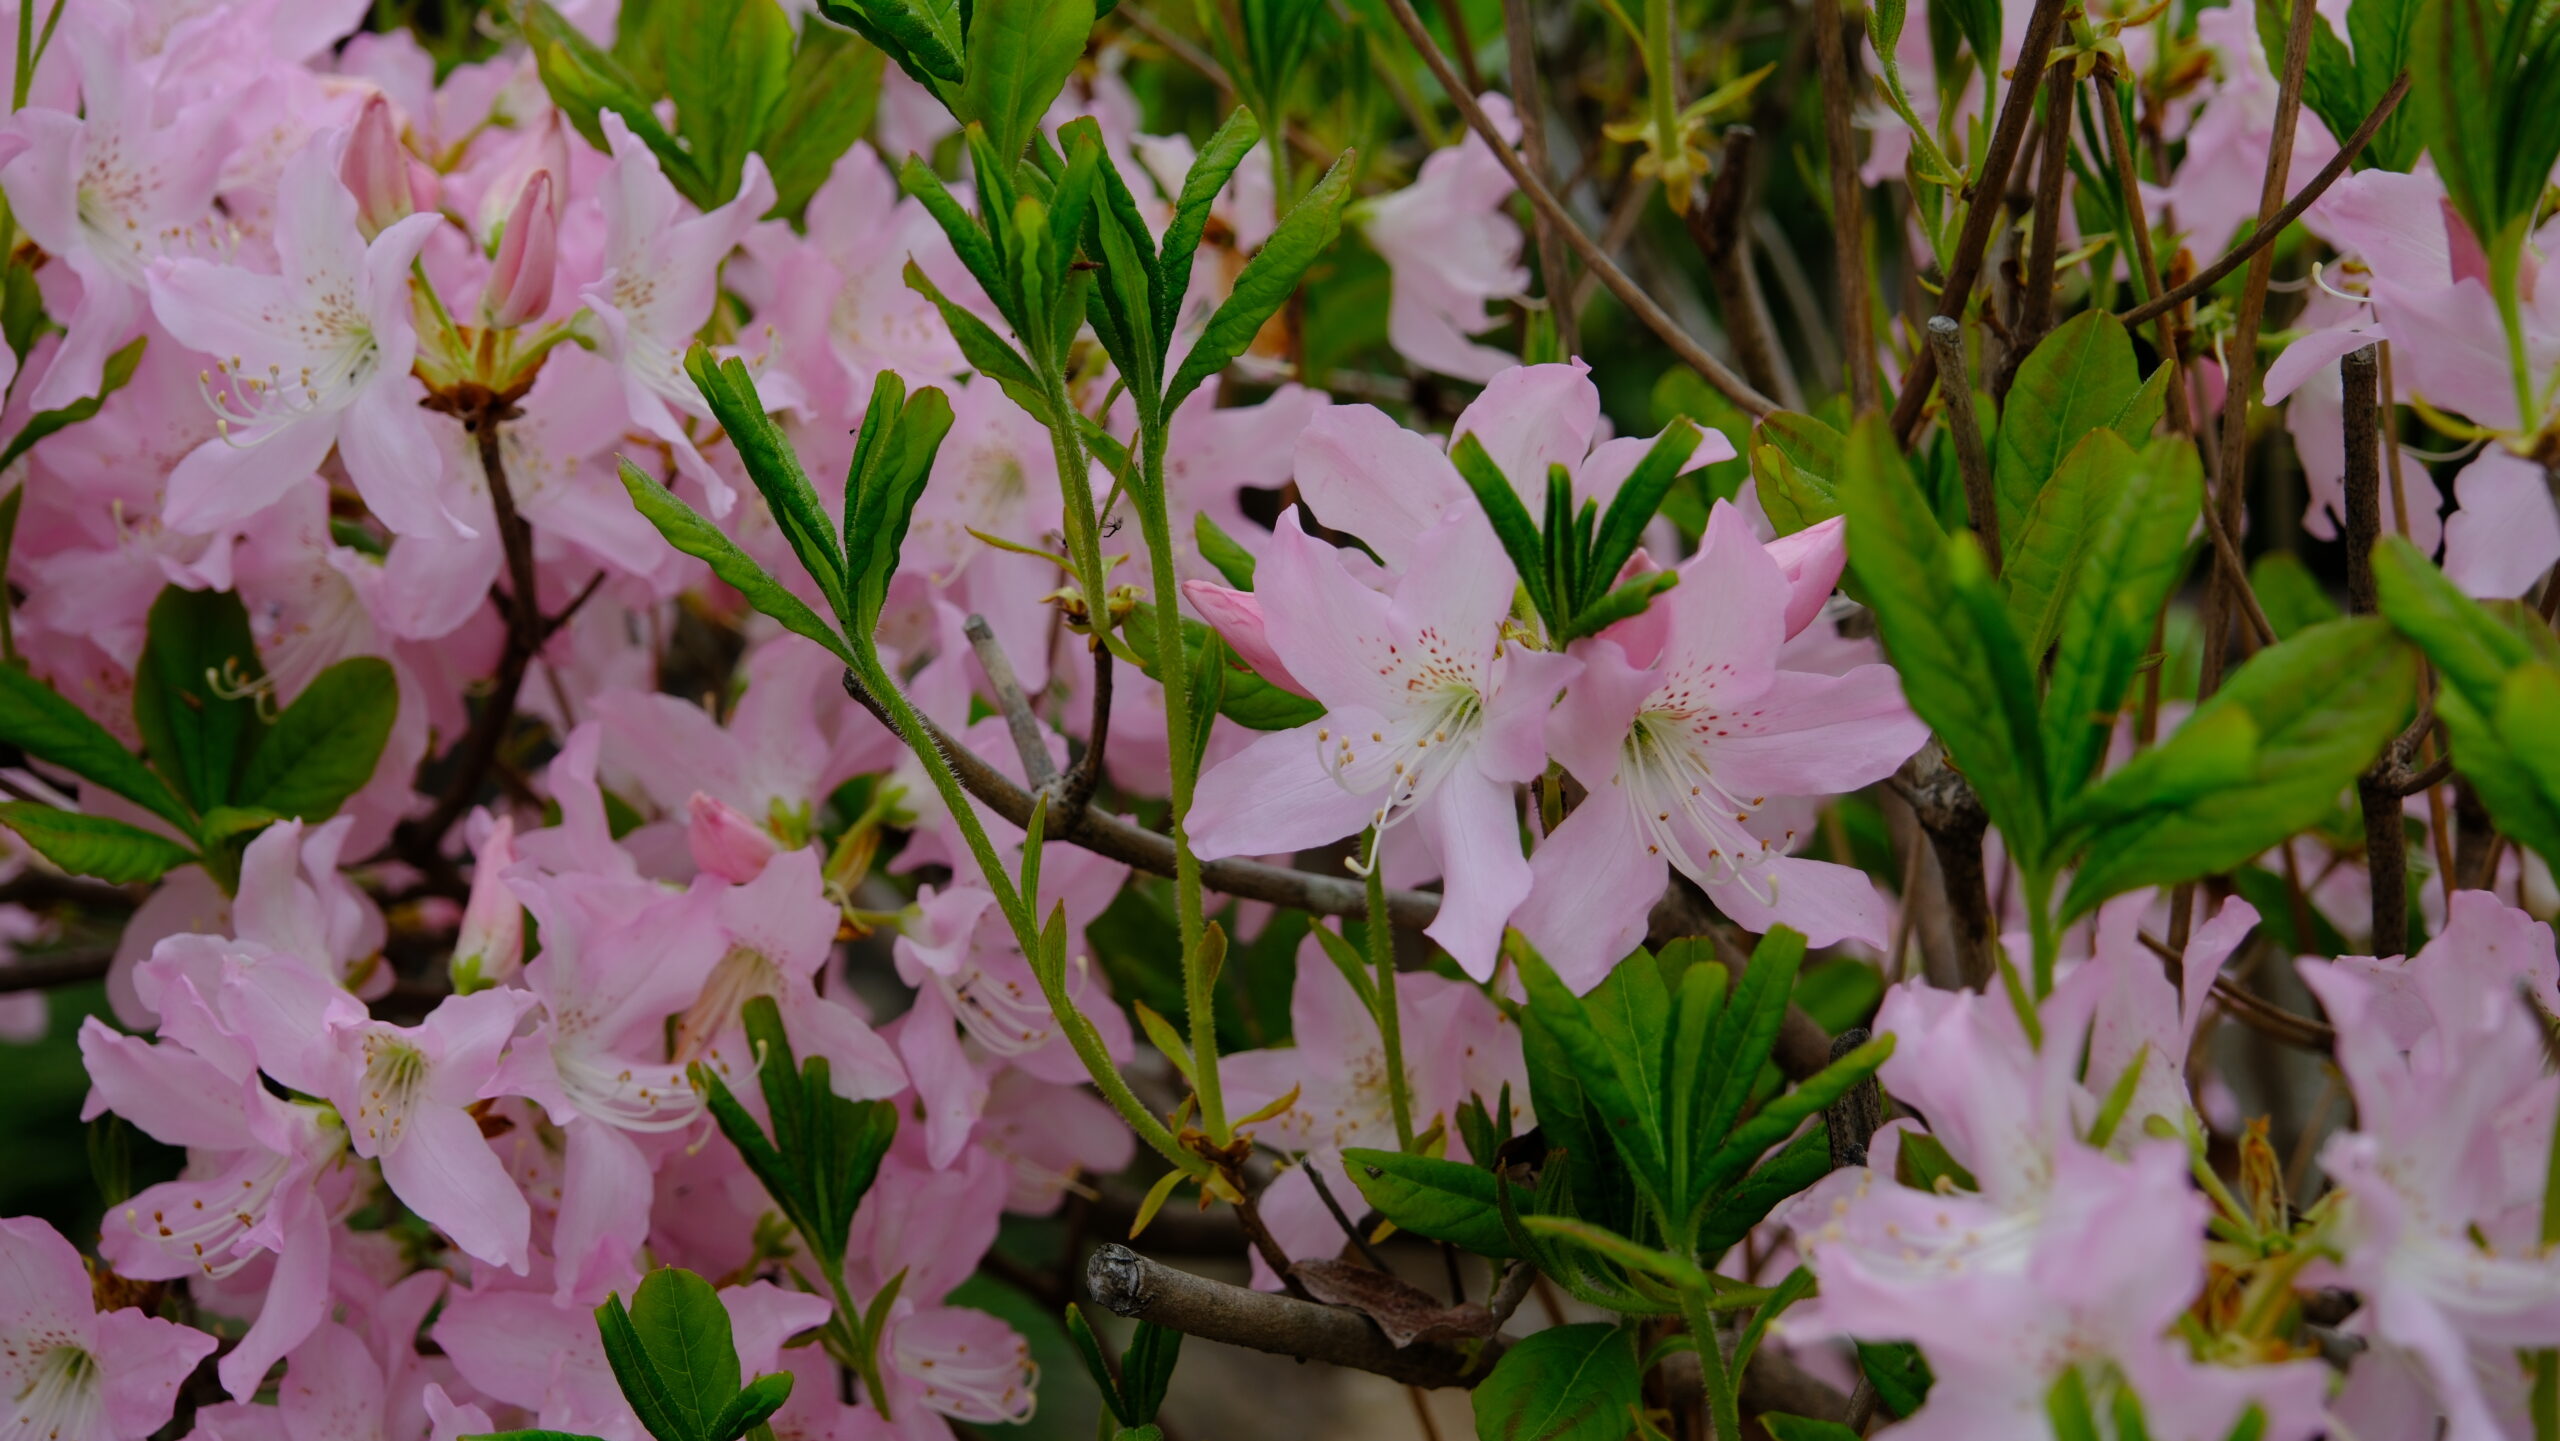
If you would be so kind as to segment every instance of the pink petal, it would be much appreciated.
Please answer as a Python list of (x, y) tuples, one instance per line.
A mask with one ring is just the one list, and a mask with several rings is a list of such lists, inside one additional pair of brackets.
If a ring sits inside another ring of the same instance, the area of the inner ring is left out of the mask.
[(1338, 710), (1321, 720), (1290, 730), (1267, 733), (1201, 776), (1187, 824), (1193, 851), (1203, 859), (1284, 853), (1332, 843), (1367, 826), (1376, 805), (1376, 797), (1348, 792), (1322, 764), (1324, 739), (1336, 727), (1375, 726), (1379, 719), (1371, 712)]
[(380, 1162), (384, 1178), (402, 1202), (444, 1233), (464, 1252), (489, 1264), (523, 1273), (527, 1260), (531, 1217), (527, 1202), (469, 1114), (458, 1107), (424, 1104), (412, 1108), (404, 1137)]
[(1530, 861), (1533, 884), (1512, 921), (1570, 988), (1581, 994), (1599, 983), (1616, 963), (1644, 940), (1652, 907), (1661, 897), (1669, 874), (1668, 862), (1650, 851), (1639, 834), (1622, 786), (1601, 781), (1575, 810), (1537, 848)]

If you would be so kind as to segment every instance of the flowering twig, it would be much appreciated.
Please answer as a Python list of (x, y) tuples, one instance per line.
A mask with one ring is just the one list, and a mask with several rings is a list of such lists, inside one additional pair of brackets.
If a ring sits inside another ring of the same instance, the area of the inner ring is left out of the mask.
[(1583, 231), (1540, 177), (1532, 173), (1496, 128), (1451, 65), (1408, 0), (1386, 0), (1389, 8), (1470, 126), (1494, 154), (1536, 209), (1546, 215), (1583, 264), (1684, 362), (1745, 411), (1757, 417), (1777, 409), (1779, 405), (1709, 353)]

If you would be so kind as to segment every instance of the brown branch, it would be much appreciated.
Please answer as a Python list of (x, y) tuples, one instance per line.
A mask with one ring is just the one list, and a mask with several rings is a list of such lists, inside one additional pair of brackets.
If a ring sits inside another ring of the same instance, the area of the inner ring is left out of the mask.
[(1457, 61), (1471, 95), (1482, 94), (1486, 88), (1484, 77), (1475, 58), (1475, 44), (1459, 0), (1437, 0), (1439, 10), (1450, 31)]
[(100, 948), (71, 951), (48, 955), (20, 956), (0, 967), (0, 995), (82, 984), (102, 979), (111, 967), (112, 949)]
[[(1554, 174), (1547, 134), (1544, 93), (1536, 63), (1535, 26), (1528, 0), (1503, 0), (1512, 95), (1521, 130), (1523, 161), (1543, 181)], [(1563, 243), (1549, 214), (1533, 206), (1531, 218), (1544, 292), (1562, 353), (1568, 357), (1579, 354), (1578, 317), (1572, 302), (1576, 292), (1568, 268)]]
[(1750, 250), (1742, 228), (1748, 200), (1754, 132), (1748, 125), (1734, 125), (1725, 132), (1722, 163), (1705, 195), (1692, 194), (1683, 216), (1689, 234), (1703, 261), (1724, 326), (1746, 379), (1770, 394), (1784, 391), (1765, 312), (1750, 275)]
[(1813, 13), (1833, 214), (1835, 272), (1846, 368), (1853, 414), (1864, 415), (1880, 406), (1880, 391), (1871, 314), (1865, 238), (1864, 189), (1860, 179), (1853, 114), (1858, 95), (1849, 47), (1844, 38), (1840, 0), (1815, 0)]
[(1506, 1347), (1506, 1339), (1497, 1335), (1470, 1349), (1428, 1341), (1397, 1349), (1371, 1320), (1359, 1312), (1226, 1284), (1157, 1263), (1114, 1243), (1098, 1248), (1087, 1263), (1087, 1284), (1096, 1302), (1111, 1312), (1222, 1343), (1367, 1371), (1417, 1387), (1471, 1387), (1480, 1381)]
[[(1079, 825), (1088, 813), (1091, 800), (1100, 782), (1108, 742), (1110, 714), (1113, 702), (1113, 655), (1107, 646), (1096, 646), (1092, 651), (1094, 672), (1091, 707), (1086, 746), (1068, 773), (1059, 790), (1059, 812)], [(1070, 831), (1060, 831), (1062, 838), (1074, 839)]]
[[(1534, 207), (1545, 214), (1580, 260), (1640, 321), (1713, 386), (1754, 417), (1779, 409), (1776, 403), (1710, 354), (1590, 239), (1539, 176), (1531, 172), (1463, 84), (1409, 0), (1386, 0), (1388, 7), (1469, 125), (1490, 149)], [(2058, 0), (2042, 0), (2046, 7), (2058, 5)]]
[(1986, 990), (1997, 973), (1998, 925), (1991, 909), (1983, 846), (1989, 820), (1971, 786), (1934, 747), (1896, 773), (1892, 785), (1912, 808), (1939, 864), (1958, 969), (1957, 981), (1964, 989)]
[[(2104, 62), (2096, 75), (2100, 104), (2104, 110), (2109, 144), (2120, 181), (2119, 205), (2123, 208), (2134, 236), (2139, 278), (2146, 296), (2159, 296), (2163, 289), (2149, 222), (2139, 192), (2139, 169), (2120, 106), (2116, 78)], [(2172, 429), (2192, 436), (2194, 428), (2172, 312), (2174, 304), (2156, 317), (2156, 341), (2163, 364), (2170, 366), (2167, 409)]]
[(2021, 288), (2019, 316), (2005, 362), (1997, 370), (1999, 382), (1994, 398), (2004, 400), (2019, 363), (2051, 326), (2063, 197), (2071, 140), (2074, 81), (2070, 66), (2050, 67), (2046, 79), (2047, 108), (2037, 177), (2029, 251)]
[[(1202, 884), (1227, 895), (1293, 907), (1321, 915), (1362, 918), (1368, 914), (1364, 886), (1358, 881), (1246, 860), (1230, 859), (1202, 863)], [(1175, 849), (1171, 838), (1086, 806), (1072, 810), (1054, 803), (1044, 823), (1049, 834), (1150, 873), (1169, 877), (1175, 873)], [(1026, 826), (1038, 796), (993, 767), (926, 718), (919, 717), (927, 733), (946, 758), (965, 790), (1015, 826)], [(1431, 893), (1392, 889), (1387, 892), (1389, 919), (1394, 924), (1415, 929), (1426, 927), (1437, 913), (1441, 897)], [(843, 680), (847, 693), (887, 723), (885, 712), (848, 669)]]
[[(2366, 346), (2341, 359), (2345, 463), (2344, 478), (2346, 559), (2350, 611), (2361, 616), (2378, 613), (2379, 601), (2372, 556), (2383, 530), (2378, 346)], [(2366, 838), (2366, 859), (2371, 891), (2371, 944), (2376, 955), (2403, 951), (2407, 932), (2407, 838), (2403, 812), (2408, 750), (2397, 740), (2358, 778), (2357, 789)]]
[(1040, 723), (1033, 714), (1013, 666), (982, 614), (970, 613), (964, 623), (964, 633), (988, 681), (1032, 791), (1050, 786), (1058, 778)]
[(2143, 324), (2203, 294), (2243, 264), (2249, 262), (2307, 210), (2341, 176), (2405, 96), (2411, 81), (2404, 71), (2322, 170), (2281, 208), (2229, 252), (2175, 288), (2122, 314), (2119, 319), (2129, 325)]
[[(1960, 318), (1978, 279), (1994, 227), (2004, 209), (1999, 202), (2034, 108), (2034, 98), (2065, 7), (2062, 0), (2036, 0), (1981, 171), (1972, 186), (1965, 222), (1946, 273), (1937, 315)], [(1933, 352), (1925, 348), (1917, 353), (1892, 413), (1893, 431), (1898, 442), (1909, 444), (1933, 387), (1936, 366)]]
[(1980, 541), (1992, 574), (1998, 577), (2003, 567), (2003, 547), (1990, 460), (1973, 404), (1960, 322), (1947, 316), (1935, 316), (1925, 326), (1929, 352), (1934, 356), (1944, 398), (1943, 417), (1953, 437), (1970, 521)]

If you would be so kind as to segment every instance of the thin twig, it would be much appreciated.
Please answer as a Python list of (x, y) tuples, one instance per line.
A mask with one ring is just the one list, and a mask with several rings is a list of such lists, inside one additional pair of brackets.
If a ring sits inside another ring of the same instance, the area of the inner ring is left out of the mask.
[[(1059, 812), (1079, 824), (1086, 815), (1102, 774), (1109, 736), (1109, 723), (1113, 700), (1113, 655), (1106, 645), (1093, 648), (1093, 685), (1086, 746), (1059, 787)], [(1062, 838), (1074, 838), (1069, 832), (1061, 831)]]
[(112, 950), (103, 948), (92, 950), (86, 949), (46, 955), (20, 956), (0, 967), (0, 995), (82, 984), (98, 980), (106, 976), (112, 961)]
[[(1947, 266), (1938, 314), (1954, 318), (1962, 315), (1980, 272), (1993, 229), (2003, 211), (2000, 201), (2034, 107), (2034, 98), (2065, 7), (2063, 0), (2037, 0), (2023, 37), (2019, 56), (1978, 176), (1971, 189), (1966, 216), (1951, 263)], [(1924, 348), (1915, 355), (1891, 417), (1896, 440), (1908, 445), (1935, 383), (1934, 352)]]
[(1483, 93), (1487, 87), (1474, 53), (1475, 45), (1460, 0), (1437, 0), (1439, 10), (1450, 31), (1458, 65), (1471, 95)]
[(1034, 791), (1048, 787), (1058, 776), (1040, 724), (1032, 710), (1014, 669), (983, 615), (971, 612), (964, 621), (964, 633), (988, 681), (1024, 769), (1028, 784)]
[[(2379, 613), (2379, 596), (2372, 555), (2383, 534), (2379, 374), (2379, 346), (2366, 346), (2342, 358), (2345, 530), (2349, 610), (2359, 616)], [(2408, 748), (2425, 730), (2398, 739), (2358, 778), (2357, 791), (2365, 831), (2367, 867), (2371, 891), (2370, 943), (2378, 955), (2403, 951), (2407, 932), (2407, 842), (2403, 803)]]
[(2021, 283), (2019, 318), (2003, 364), (1997, 369), (2001, 384), (1995, 389), (1995, 399), (2004, 399), (2019, 363), (2050, 327), (2052, 319), (2064, 184), (2069, 168), (2074, 81), (2070, 66), (2051, 67), (2046, 78), (2046, 118), (2039, 162), (2027, 267)]
[(1725, 132), (1722, 163), (1704, 196), (1693, 194), (1683, 216), (1689, 234), (1703, 260), (1723, 325), (1744, 375), (1755, 386), (1769, 393), (1784, 393), (1765, 312), (1750, 275), (1750, 250), (1742, 227), (1748, 200), (1754, 131), (1747, 125), (1734, 125)]
[(1943, 417), (1953, 437), (1969, 516), (1993, 576), (2001, 573), (2004, 555), (1990, 460), (1972, 401), (1972, 389), (1965, 358), (1961, 325), (1956, 319), (1943, 315), (1930, 318), (1925, 328), (1929, 351), (1934, 356), (1944, 398)]
[(1831, 192), (1835, 271), (1842, 341), (1853, 413), (1863, 415), (1880, 406), (1880, 391), (1870, 307), (1870, 287), (1865, 249), (1864, 187), (1860, 179), (1853, 112), (1858, 96), (1839, 0), (1815, 0), (1813, 14)]
[(1300, 1167), (1313, 1186), (1320, 1200), (1350, 1243), (1370, 1266), (1379, 1272), (1392, 1274), (1392, 1269), (1375, 1250), (1359, 1227), (1340, 1204), (1322, 1175), (1322, 1168), (1311, 1159)]
[(2207, 292), (2239, 266), (2252, 260), (2305, 211), (2341, 176), (2405, 96), (2411, 82), (2404, 71), (2325, 166), (2297, 194), (2229, 252), (2175, 288), (2122, 314), (2119, 319), (2130, 326), (2145, 323)]
[[(1386, 0), (1388, 7), (1470, 126), (1490, 149), (1534, 207), (1545, 213), (1585, 266), (1682, 360), (1741, 408), (1756, 417), (1779, 408), (1776, 403), (1710, 354), (1590, 239), (1539, 176), (1531, 172), (1463, 84), (1409, 0)], [(2059, 0), (2041, 0), (2046, 7), (2057, 5)]]
[[(2120, 184), (2118, 199), (2134, 237), (2138, 279), (2147, 298), (2157, 296), (2163, 291), (2148, 216), (2140, 196), (2138, 167), (2121, 109), (2116, 77), (2103, 61), (2096, 76), (2100, 105), (2104, 111), (2109, 144)], [(2167, 401), (2168, 418), (2174, 431), (2193, 436), (2194, 426), (2176, 335), (2172, 306), (2156, 318), (2156, 341), (2162, 363), (2170, 367)]]
[[(1521, 128), (1523, 157), (1530, 170), (1543, 180), (1555, 174), (1547, 134), (1544, 93), (1537, 66), (1534, 19), (1528, 0), (1503, 0), (1513, 105)], [(1580, 352), (1578, 317), (1571, 302), (1575, 292), (1561, 239), (1549, 214), (1532, 206), (1531, 218), (1544, 292), (1562, 353), (1570, 358)]]

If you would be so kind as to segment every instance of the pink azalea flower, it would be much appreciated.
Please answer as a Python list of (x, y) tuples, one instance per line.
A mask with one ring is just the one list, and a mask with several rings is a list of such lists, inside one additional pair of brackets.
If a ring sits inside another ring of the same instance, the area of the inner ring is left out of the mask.
[(941, 1417), (977, 1425), (1018, 1424), (1033, 1414), (1037, 1373), (1024, 1340), (1010, 1326), (986, 1312), (943, 1304), (950, 1290), (969, 1276), (994, 1239), (1005, 1192), (1001, 1162), (974, 1148), (953, 1168), (920, 1171), (894, 1151), (855, 1215), (846, 1262), (847, 1289), (859, 1300), (875, 1295), (894, 1277), (904, 1276), (880, 1356), (892, 1419), (903, 1437), (944, 1438), (950, 1434)]
[(90, 1277), (77, 1251), (47, 1224), (31, 1217), (0, 1220), (0, 1429), (10, 1434), (73, 1441), (142, 1441), (171, 1418), (178, 1387), (217, 1343), (212, 1336), (126, 1308), (100, 1313), (92, 1305)]
[(850, 1100), (890, 1096), (905, 1088), (907, 1076), (894, 1051), (848, 1003), (819, 994), (814, 981), (832, 955), (841, 913), (822, 891), (817, 855), (805, 848), (776, 856), (753, 881), (733, 887), (713, 877), (698, 877), (682, 904), (708, 914), (720, 954), (676, 1028), (677, 1062), (703, 1061), (735, 1088), (744, 1084), (760, 1062), (747, 1046), (739, 1009), (752, 997), (772, 996), (799, 1055), (827, 1057), (834, 1091)]
[(1455, 514), (1425, 532), (1392, 598), (1356, 580), (1332, 546), (1306, 536), (1294, 509), (1284, 514), (1258, 575), (1269, 641), (1292, 675), (1329, 708), (1325, 718), (1265, 736), (1203, 775), (1190, 818), (1190, 840), (1202, 858), (1299, 850), (1415, 817), (1447, 883), (1443, 905), (1427, 932), (1475, 977), (1490, 976), (1504, 924), (1529, 883), (1529, 863), (1521, 856), (1514, 787), (1539, 775), (1547, 754), (1541, 731), (1554, 696), (1580, 672), (1577, 661), (1503, 639), (1515, 587), (1511, 570), (1483, 521)]
[[(1485, 382), (1517, 362), (1511, 354), (1468, 338), (1495, 323), (1486, 305), (1524, 295), (1530, 274), (1521, 262), (1522, 232), (1506, 208), (1516, 186), (1483, 138), (1470, 132), (1460, 142), (1429, 155), (1411, 186), (1360, 203), (1360, 224), (1394, 276), (1387, 331), (1391, 346), (1415, 366), (1472, 381)], [(1488, 92), (1479, 101), (1507, 142), (1518, 143), (1518, 125), (1506, 96)]]
[(192, 452), (170, 476), (164, 521), (178, 530), (210, 534), (267, 507), (310, 476), (335, 445), (366, 504), (394, 533), (434, 537), (467, 533), (444, 499), (441, 457), (417, 403), (422, 389), (409, 373), (417, 342), (410, 316), (409, 267), (441, 216), (411, 215), (365, 243), (356, 225), (356, 199), (339, 180), (336, 153), (345, 136), (335, 133), (307, 145), (286, 167), (281, 184), (277, 241), (282, 272), (273, 276), (190, 258), (158, 260), (148, 270), (154, 311), (180, 342), (216, 357), (226, 388), (217, 404), (223, 433)]
[(2350, 1286), (2364, 1302), (2348, 1326), (2411, 1363), (2451, 1441), (2483, 1441), (2514, 1434), (2500, 1417), (2517, 1409), (2524, 1383), (2514, 1353), (2560, 1342), (2560, 1258), (2540, 1242), (2540, 1213), (2560, 1080), (2544, 1073), (2545, 1019), (2560, 1000), (2560, 969), (2549, 928), (2481, 893), (2460, 893), (2447, 927), (2418, 957), (2399, 963), (2355, 959), (2300, 962), (2300, 972), (2338, 1028), (2338, 1059), (2357, 1104), (2358, 1130), (2333, 1136), (2319, 1158), (2341, 1197), (2338, 1262), (2305, 1272), (2305, 1283)]
[(789, 364), (823, 414), (859, 414), (874, 378), (883, 370), (896, 370), (913, 386), (966, 371), (957, 344), (929, 300), (903, 283), (903, 267), (910, 256), (947, 296), (977, 297), (977, 284), (919, 201), (902, 196), (893, 170), (870, 145), (859, 142), (847, 150), (808, 203), (807, 239), (772, 260), (775, 293), (793, 298), (771, 310)]
[(143, 316), (147, 265), (207, 218), (230, 133), (211, 102), (182, 106), (156, 90), (147, 73), (131, 62), (122, 30), (94, 31), (84, 28), (64, 36), (79, 59), (83, 93), (80, 115), (38, 106), (21, 111), (16, 122), (26, 152), (0, 172), (13, 212), (32, 238), (79, 278), (79, 302), (68, 318), (65, 342), (27, 399), (35, 410), (55, 409), (98, 391), (106, 356), (131, 338)]
[(619, 367), (629, 421), (671, 448), (681, 471), (704, 488), (713, 516), (727, 516), (736, 492), (702, 457), (678, 415), (707, 416), (708, 410), (683, 367), (684, 354), (716, 304), (719, 266), (773, 199), (772, 183), (760, 157), (749, 156), (739, 196), (710, 213), (681, 219), (681, 201), (653, 154), (617, 116), (608, 111), (601, 121), (615, 162), (600, 187), (607, 228), (604, 275), (580, 291), (602, 334), (599, 349)]
[[(1793, 925), (1819, 947), (1848, 937), (1883, 946), (1887, 913), (1871, 882), (1853, 868), (1787, 855), (1793, 837), (1755, 831), (1753, 819), (1774, 797), (1836, 794), (1884, 779), (1926, 739), (1889, 666), (1868, 664), (1836, 678), (1777, 669), (1794, 587), (1730, 505), (1718, 504), (1698, 553), (1681, 567), (1683, 580), (1632, 625), (1577, 644), (1585, 671), (1548, 723), (1548, 746), (1590, 793), (1532, 859), (1535, 887), (1518, 917), (1522, 931), (1577, 990), (1592, 986), (1642, 937), (1647, 916), (1674, 865), (1747, 930)], [(1628, 646), (1649, 628), (1662, 633), (1655, 655)]]

